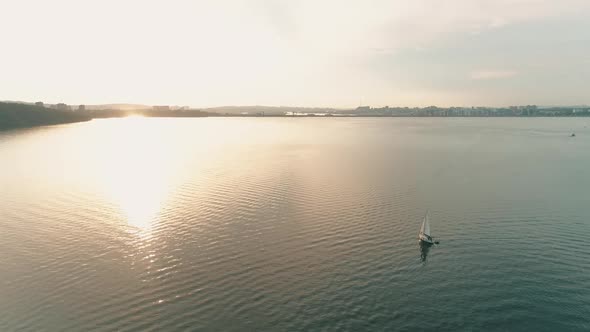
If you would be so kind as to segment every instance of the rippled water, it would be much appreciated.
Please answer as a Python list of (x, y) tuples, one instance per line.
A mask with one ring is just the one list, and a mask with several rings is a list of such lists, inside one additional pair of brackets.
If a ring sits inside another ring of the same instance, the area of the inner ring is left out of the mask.
[[(4, 132), (0, 133), (0, 331), (183, 331), (335, 331), (435, 329), (442, 330), (523, 330), (568, 331), (590, 329), (590, 130), (583, 119), (416, 119), (252, 118), (160, 119), (126, 118)], [(430, 249), (424, 262), (416, 240), (421, 218), (428, 208), (431, 212), (431, 229), (441, 244)]]

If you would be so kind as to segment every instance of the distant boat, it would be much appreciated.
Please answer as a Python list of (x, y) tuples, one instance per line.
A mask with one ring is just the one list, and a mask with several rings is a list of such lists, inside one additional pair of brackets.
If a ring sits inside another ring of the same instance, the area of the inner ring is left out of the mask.
[(434, 241), (430, 234), (429, 216), (429, 212), (427, 212), (423, 220), (418, 237), (418, 238), (421, 243), (428, 244), (434, 244)]
[(570, 137), (575, 137), (576, 136), (575, 133), (572, 133)]

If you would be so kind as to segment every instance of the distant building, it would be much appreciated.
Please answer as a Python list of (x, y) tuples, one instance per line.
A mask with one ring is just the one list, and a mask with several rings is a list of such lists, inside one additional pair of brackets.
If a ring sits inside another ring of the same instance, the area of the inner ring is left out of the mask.
[(35, 106), (41, 107), (44, 107), (44, 103), (42, 102), (37, 102), (36, 101)]
[(85, 105), (79, 105), (78, 107), (78, 111), (85, 111)]
[(168, 106), (154, 106), (151, 108), (155, 111), (169, 111), (170, 109), (170, 107)]
[(371, 109), (370, 106), (358, 106), (356, 109), (356, 111), (369, 111)]
[(67, 104), (63, 103), (59, 103), (54, 107), (58, 110), (62, 111), (66, 111), (70, 110), (70, 108)]

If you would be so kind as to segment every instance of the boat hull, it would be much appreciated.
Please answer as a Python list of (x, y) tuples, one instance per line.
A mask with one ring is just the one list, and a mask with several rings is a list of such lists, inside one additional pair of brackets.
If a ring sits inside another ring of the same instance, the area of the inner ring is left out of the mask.
[(418, 238), (420, 243), (429, 244), (434, 244), (434, 241), (431, 239), (430, 239), (424, 235), (420, 234)]

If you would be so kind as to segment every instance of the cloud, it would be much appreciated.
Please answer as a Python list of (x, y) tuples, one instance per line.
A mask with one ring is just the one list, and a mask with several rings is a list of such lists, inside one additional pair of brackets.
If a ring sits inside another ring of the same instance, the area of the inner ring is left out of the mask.
[(368, 2), (357, 0), (302, 0), (298, 1), (278, 0), (256, 0), (252, 14), (263, 19), (278, 35), (280, 40), (290, 48), (312, 54), (314, 58), (325, 56), (330, 62), (342, 55), (363, 57), (376, 51), (380, 53), (393, 53), (399, 50), (436, 47), (463, 36), (476, 35), (520, 24), (561, 17), (573, 14), (590, 11), (590, 0), (562, 0), (558, 2), (550, 0), (447, 0), (443, 2), (436, 0), (373, 0)]
[(471, 72), (471, 76), (470, 74), (471, 79), (476, 80), (483, 80), (502, 79), (509, 78), (513, 77), (517, 75), (517, 71), (507, 70), (478, 70)]

